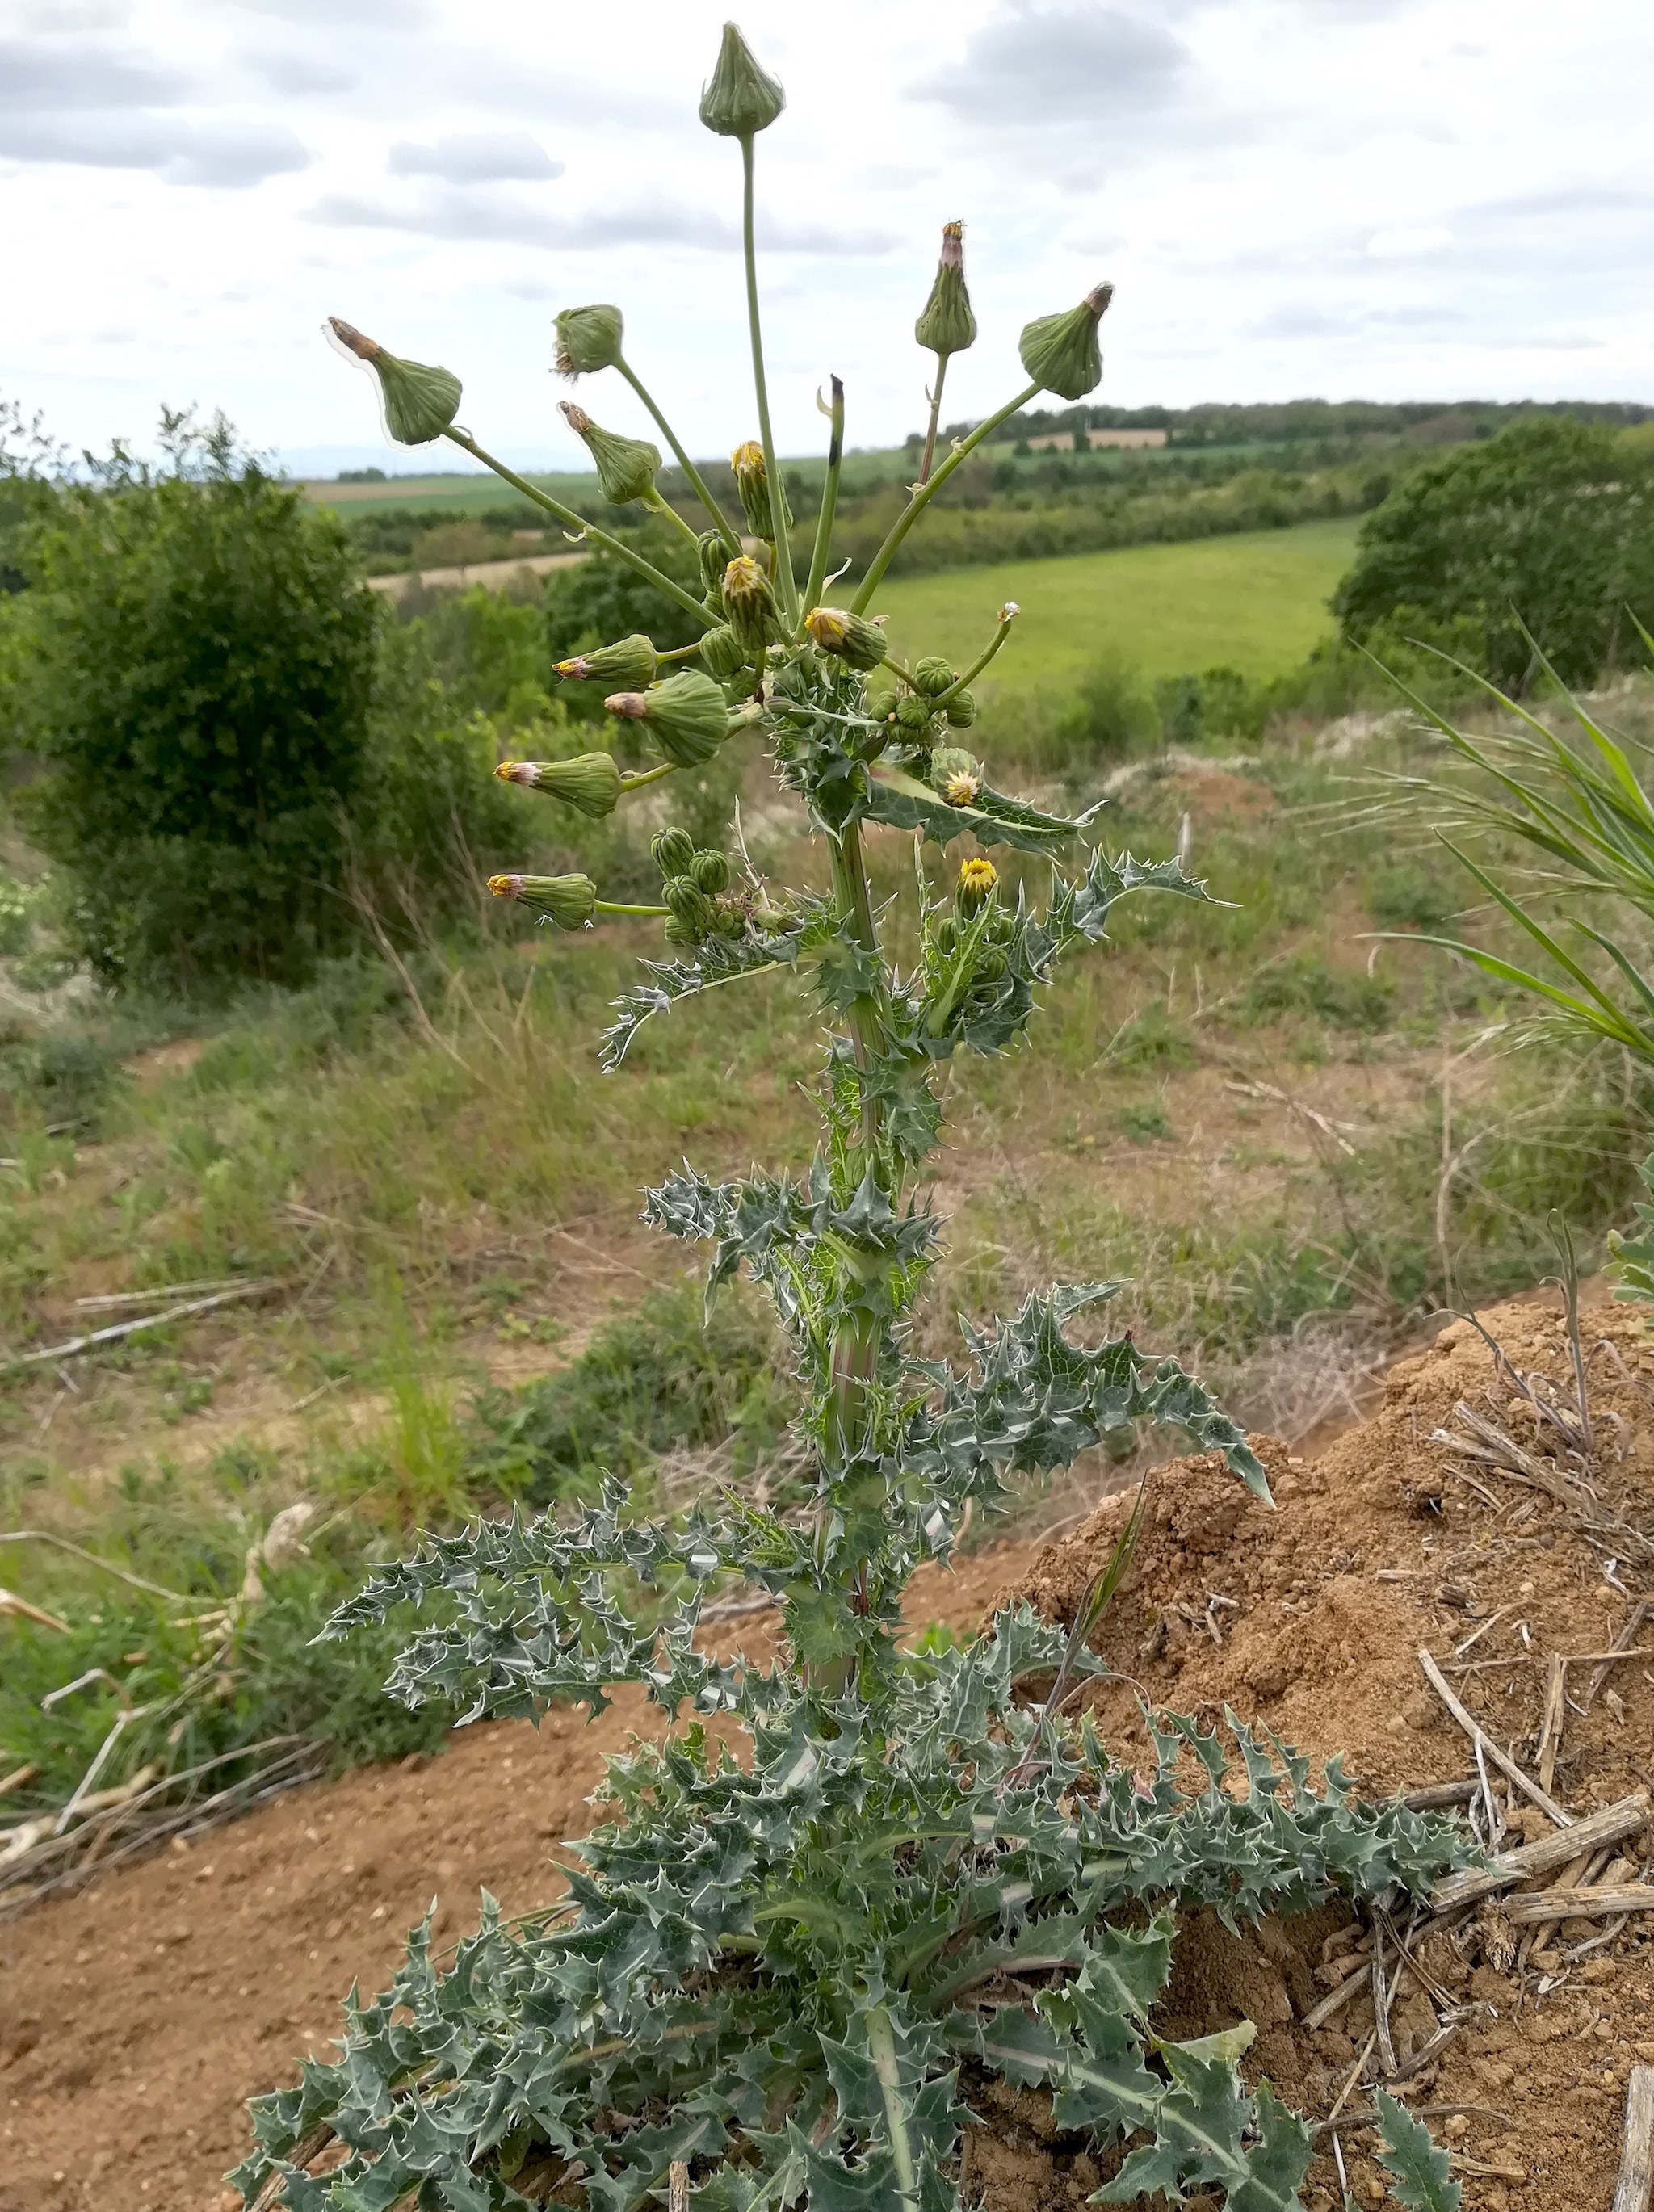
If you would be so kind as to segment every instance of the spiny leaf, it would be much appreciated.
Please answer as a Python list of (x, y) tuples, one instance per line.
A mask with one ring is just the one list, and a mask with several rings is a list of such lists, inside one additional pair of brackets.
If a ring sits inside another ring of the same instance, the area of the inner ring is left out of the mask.
[(1372, 2094), (1381, 2141), (1381, 2159), (1392, 2177), (1398, 2197), (1409, 2212), (1458, 2212), (1462, 2197), (1459, 2185), (1452, 2178), (1447, 2154), (1433, 2143), (1428, 2131), (1400, 2102), (1380, 2088)]

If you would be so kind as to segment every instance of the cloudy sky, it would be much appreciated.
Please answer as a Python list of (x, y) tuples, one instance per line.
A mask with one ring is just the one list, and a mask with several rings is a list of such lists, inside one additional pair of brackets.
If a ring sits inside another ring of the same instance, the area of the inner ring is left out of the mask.
[[(750, 1), (742, 25), (789, 94), (787, 114), (759, 143), (772, 393), (784, 451), (820, 441), (812, 395), (829, 370), (847, 379), (852, 444), (889, 443), (921, 422), (927, 362), (910, 342), (944, 219), (963, 217), (981, 338), (950, 372), (948, 416), (982, 414), (1016, 388), (1016, 331), (1109, 276), (1119, 288), (1105, 335), (1105, 397), (1124, 404), (1301, 396), (1653, 397), (1654, 9), (1624, 0), (1061, 0)], [(739, 155), (695, 118), (724, 11), (688, 0), (0, 0), (0, 222), (9, 260), (0, 386), (73, 444), (149, 443), (159, 402), (223, 407), (250, 441), (302, 470), (387, 461), (368, 389), (318, 336), (329, 312), (464, 377), (468, 427), (510, 458), (571, 465), (582, 457), (555, 415), (549, 322), (556, 306), (612, 299), (626, 310), (629, 354), (697, 452), (724, 449), (751, 430), (736, 237)], [(639, 428), (636, 404), (609, 378), (581, 387), (599, 419)]]

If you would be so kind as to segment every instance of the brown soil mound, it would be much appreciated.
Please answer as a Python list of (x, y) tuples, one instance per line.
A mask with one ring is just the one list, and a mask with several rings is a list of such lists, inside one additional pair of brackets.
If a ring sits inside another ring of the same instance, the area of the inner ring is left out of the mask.
[[(1414, 1789), (1474, 1774), (1472, 1746), (1427, 1684), (1417, 1654), (1428, 1648), (1489, 1738), (1529, 1762), (1542, 1724), (1548, 1657), (1603, 1651), (1630, 1626), (1650, 1577), (1634, 1527), (1654, 1523), (1654, 1367), (1639, 1319), (1598, 1309), (1585, 1330), (1597, 1469), (1591, 1541), (1572, 1508), (1534, 1484), (1556, 1481), (1531, 1409), (1469, 1323), (1453, 1324), (1428, 1352), (1391, 1370), (1380, 1410), (1310, 1464), (1262, 1439), (1278, 1510), (1257, 1504), (1210, 1455), (1160, 1471), (1129, 1573), (1094, 1643), (1157, 1704), (1217, 1719), (1225, 1704), (1321, 1760), (1338, 1752), (1370, 1795)], [(1571, 1955), (1616, 1925), (1614, 1917), (1571, 1917), (1542, 1949), (1533, 1930), (1489, 1908), (1422, 1946), (1438, 1999), (1411, 1981), (1389, 2021), (1398, 2066), (1436, 2030), (1441, 2013), (1474, 2004), (1442, 2056), (1406, 2086), (1416, 2106), (1466, 2107), (1438, 2118), (1470, 2204), (1495, 2212), (1606, 2212), (1614, 2194), (1628, 2066), (1654, 2051), (1654, 1917), (1632, 1916), (1600, 1948)], [(1376, 2027), (1370, 1992), (1313, 2033), (1301, 2023), (1337, 1983), (1354, 1930), (1337, 1911), (1267, 1925), (1244, 1942), (1204, 1923), (1184, 1933), (1165, 2027), (1198, 2033), (1250, 2016), (1261, 2031), (1247, 2064), (1312, 2118), (1330, 2111)], [(1564, 1809), (1583, 1814), (1654, 1784), (1654, 1621), (1582, 1713), (1596, 1667), (1570, 1664), (1553, 1793)], [(1114, 1498), (1007, 1583), (999, 1601), (1025, 1595), (1051, 1619), (1067, 1619), (1116, 1540), (1128, 1500)], [(1524, 1304), (1486, 1317), (1516, 1370), (1569, 1388), (1569, 1348), (1560, 1316)], [(1525, 1449), (1527, 1478), (1469, 1460), (1430, 1440), (1465, 1402)], [(1033, 2130), (1020, 2149), (1018, 2212), (1073, 2203), (1072, 2175)], [(1144, 1740), (1132, 1691), (1112, 1684), (1094, 1699), (1109, 1741)], [(1349, 2132), (1343, 2143), (1357, 2204), (1385, 2201), (1369, 2136)], [(1631, 1835), (1606, 1873), (1615, 1884), (1643, 1880), (1649, 1839)], [(1329, 2154), (1312, 2166), (1305, 2205), (1329, 2212), (1340, 2191)], [(1517, 1796), (1511, 1844), (1556, 1832), (1546, 1815)], [(1459, 1663), (1453, 1655), (1481, 1626), (1485, 1632)], [(1353, 2085), (1346, 2110), (1367, 2101)]]
[[(1131, 1570), (1097, 1643), (1157, 1703), (1263, 1721), (1319, 1759), (1336, 1752), (1373, 1792), (1462, 1778), (1470, 1747), (1424, 1681), (1420, 1647), (1451, 1668), (1456, 1647), (1484, 1631), (1450, 1683), (1493, 1739), (1532, 1766), (1550, 1656), (1606, 1650), (1650, 1580), (1634, 1527), (1654, 1520), (1654, 1364), (1633, 1316), (1598, 1311), (1588, 1328), (1597, 1498), (1567, 1487), (1538, 1421), (1468, 1325), (1392, 1372), (1380, 1411), (1310, 1464), (1264, 1441), (1279, 1508), (1258, 1506), (1209, 1458), (1161, 1469)], [(625, 1695), (592, 1728), (572, 1717), (464, 1731), (442, 1759), (296, 1792), (253, 1818), (0, 1928), (0, 2212), (216, 2209), (224, 2171), (246, 2145), (245, 2097), (289, 2075), (295, 2051), (325, 2049), (350, 1977), (379, 1985), (410, 1923), (439, 1894), (443, 1931), (459, 1933), (483, 1883), (511, 1911), (545, 1900), (560, 1839), (580, 1832), (604, 1757), (649, 1718)], [(1468, 2205), (1494, 2212), (1608, 2212), (1629, 2064), (1654, 2052), (1654, 1917), (1631, 1917), (1603, 1947), (1572, 1956), (1615, 1922), (1572, 1917), (1541, 1947), (1517, 1909), (1480, 1913), (1414, 1946), (1436, 1990), (1402, 1986), (1389, 2021), (1398, 2067), (1425, 2043), (1444, 2009), (1475, 2006), (1406, 2091), (1434, 2123), (1455, 2152)], [(1331, 2109), (1376, 2028), (1370, 1984), (1317, 2032), (1303, 2022), (1332, 1990), (1363, 1933), (1336, 1907), (1234, 1938), (1205, 1918), (1185, 1929), (1160, 2027), (1186, 2035), (1251, 2018), (1261, 2030), (1250, 2064), (1314, 2119)], [(1650, 1785), (1654, 1763), (1654, 1621), (1583, 1711), (1596, 1668), (1571, 1665), (1552, 1794), (1576, 1814)], [(1117, 1534), (1125, 1504), (1116, 1498), (1042, 1552), (1005, 1550), (917, 1580), (910, 1614), (967, 1626), (997, 1596), (1028, 1595), (1054, 1619), (1067, 1617)], [(1064, 2212), (1095, 2188), (1103, 2171), (1052, 2126), (1048, 2099), (1001, 2088), (994, 2126), (967, 2143), (968, 2191), (992, 2212)], [(1489, 1318), (1516, 1368), (1566, 1382), (1567, 1343), (1554, 1312), (1521, 1305)], [(1504, 1472), (1430, 1442), (1463, 1400), (1524, 1448)], [(1369, 2137), (1342, 2136), (1356, 2203), (1384, 2201)], [(1118, 1684), (1094, 1694), (1113, 1741), (1141, 1740), (1134, 1699)], [(1311, 2212), (1339, 2201), (1331, 2159), (1318, 2158), (1304, 2194)], [(1646, 1843), (1629, 1836), (1608, 1881), (1639, 1881)], [(1552, 1823), (1518, 1796), (1511, 1823), (1536, 1839)]]

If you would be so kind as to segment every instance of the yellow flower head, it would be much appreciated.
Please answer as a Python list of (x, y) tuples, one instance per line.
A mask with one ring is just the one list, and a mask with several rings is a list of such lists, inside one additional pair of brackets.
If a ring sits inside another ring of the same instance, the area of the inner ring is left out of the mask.
[(806, 615), (805, 625), (813, 642), (822, 650), (836, 650), (842, 646), (849, 635), (850, 617), (844, 611), (826, 607), (816, 607)]
[(731, 465), (738, 478), (763, 482), (767, 473), (763, 446), (756, 441), (749, 440), (738, 446), (732, 453)]
[(956, 888), (956, 904), (962, 915), (970, 915), (979, 911), (992, 894), (997, 883), (997, 873), (991, 862), (980, 856), (973, 856), (962, 862)]
[(730, 561), (726, 567), (723, 588), (727, 601), (747, 602), (765, 600), (769, 597), (768, 580), (759, 564), (749, 556), (742, 555)]
[(500, 873), (489, 878), (487, 888), (493, 896), (502, 898), (514, 898), (520, 896), (522, 884), (520, 873)]
[[(981, 779), (969, 770), (956, 770), (946, 777), (942, 794), (949, 805), (957, 807), (973, 805), (981, 791)], [(989, 871), (990, 883), (994, 876), (990, 863), (982, 861), (976, 864)]]

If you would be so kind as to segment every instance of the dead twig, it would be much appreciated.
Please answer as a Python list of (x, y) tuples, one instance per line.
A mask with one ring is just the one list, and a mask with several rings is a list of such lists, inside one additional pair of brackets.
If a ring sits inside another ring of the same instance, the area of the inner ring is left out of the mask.
[(1654, 2189), (1654, 2065), (1638, 2063), (1632, 2068), (1627, 2087), (1621, 2164), (1611, 2212), (1647, 2212)]
[(0, 1586), (0, 1615), (9, 1614), (31, 1620), (38, 1626), (64, 1633), (70, 1633), (69, 1624), (51, 1613), (5, 1588)]
[(1548, 1662), (1543, 1713), (1536, 1754), (1540, 1786), (1548, 1793), (1551, 1790), (1565, 1723), (1566, 1710), (1566, 1662), (1554, 1652)]
[(1503, 1854), (1487, 1869), (1469, 1869), (1438, 1883), (1431, 1899), (1432, 1920), (1525, 1881), (1554, 1875), (1580, 1856), (1637, 1834), (1649, 1824), (1651, 1804), (1646, 1790), (1635, 1793), (1576, 1821), (1568, 1828)]
[(182, 1606), (191, 1601), (184, 1594), (157, 1585), (54, 1533), (36, 1529), (0, 1532), (0, 1544), (36, 1542), (57, 1547), (143, 1591)]
[(1538, 1784), (1533, 1781), (1512, 1759), (1489, 1739), (1452, 1691), (1431, 1653), (1421, 1647), (1417, 1656), (1426, 1678), (1456, 1723), (1513, 1784), (1546, 1814), (1560, 1829), (1573, 1826), (1573, 1821)]
[(185, 1301), (159, 1314), (145, 1316), (109, 1326), (45, 1349), (13, 1356), (0, 1370), (1, 1374), (77, 1355), (102, 1344), (125, 1338), (137, 1333), (164, 1327), (179, 1319), (220, 1307), (228, 1303), (261, 1296), (286, 1286), (284, 1280), (273, 1280), (241, 1285), (209, 1297)]
[(1611, 1646), (1587, 1686), (1581, 1702), (1581, 1711), (1587, 1713), (1603, 1686), (1613, 1666), (1621, 1656), (1633, 1656), (1631, 1649), (1638, 1633), (1654, 1609), (1654, 1601), (1640, 1600), (1614, 1638)]
[(1514, 1925), (1529, 1925), (1578, 1917), (1597, 1918), (1621, 1913), (1630, 1914), (1654, 1911), (1654, 1885), (1632, 1884), (1621, 1887), (1563, 1887), (1522, 1894), (1505, 1899), (1501, 1908)]

